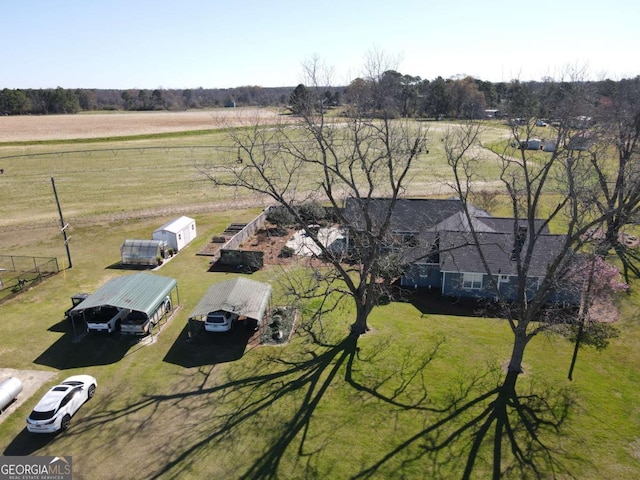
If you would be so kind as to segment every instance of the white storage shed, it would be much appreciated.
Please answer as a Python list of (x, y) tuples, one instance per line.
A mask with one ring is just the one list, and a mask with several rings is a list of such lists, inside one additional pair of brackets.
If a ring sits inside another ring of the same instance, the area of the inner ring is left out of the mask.
[(196, 236), (196, 224), (194, 219), (184, 216), (182, 216), (171, 221), (165, 224), (154, 231), (152, 236), (153, 240), (158, 240), (163, 241), (167, 244), (168, 248), (172, 248), (175, 252), (179, 251), (192, 241)]

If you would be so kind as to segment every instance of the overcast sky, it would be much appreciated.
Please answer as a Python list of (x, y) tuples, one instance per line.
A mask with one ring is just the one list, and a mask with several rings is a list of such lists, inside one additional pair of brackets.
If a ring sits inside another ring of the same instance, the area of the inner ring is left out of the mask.
[(308, 2), (303, 0), (59, 0), (0, 0), (0, 88), (194, 88), (224, 88), (251, 85), (267, 87), (293, 86), (304, 81), (302, 65), (315, 56), (334, 71), (333, 85), (344, 85), (362, 74), (366, 58), (373, 52), (383, 52), (396, 71), (430, 80), (440, 76), (447, 78), (463, 74), (490, 81), (539, 80), (546, 76), (558, 79), (568, 72), (586, 70), (589, 79), (634, 77), (640, 74), (640, 3), (636, 0), (538, 0), (530, 2), (463, 0), (436, 1), (422, 0), (329, 0)]

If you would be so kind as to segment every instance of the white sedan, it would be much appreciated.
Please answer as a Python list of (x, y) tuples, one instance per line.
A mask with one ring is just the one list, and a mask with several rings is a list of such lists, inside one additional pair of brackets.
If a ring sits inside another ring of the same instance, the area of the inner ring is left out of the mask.
[(76, 375), (68, 378), (59, 384), (51, 388), (39, 401), (27, 419), (27, 431), (37, 433), (53, 433), (59, 430), (64, 430), (69, 427), (71, 418), (83, 404), (94, 396), (97, 385), (96, 379), (89, 375)]

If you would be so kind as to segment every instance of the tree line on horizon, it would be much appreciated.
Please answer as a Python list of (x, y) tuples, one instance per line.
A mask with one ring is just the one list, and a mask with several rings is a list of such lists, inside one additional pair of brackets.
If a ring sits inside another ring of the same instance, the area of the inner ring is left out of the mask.
[[(368, 87), (367, 80), (359, 77), (346, 86), (327, 87), (318, 92), (318, 87), (310, 87), (300, 84), (295, 87), (271, 87), (249, 86), (221, 89), (81, 89), (7, 89), (0, 90), (0, 115), (23, 115), (70, 114), (86, 111), (182, 111), (192, 109), (244, 106), (265, 106), (288, 107), (292, 113), (298, 114), (311, 97), (318, 98), (319, 106), (330, 108), (354, 103)], [(492, 115), (499, 118), (507, 115), (513, 117), (532, 115), (542, 118), (549, 117), (554, 105), (578, 86), (583, 90), (592, 91), (595, 96), (605, 97), (620, 84), (640, 82), (640, 76), (631, 79), (592, 81), (529, 81), (491, 82), (463, 76), (446, 79), (439, 77), (431, 81), (392, 70), (383, 73), (368, 107), (372, 115), (383, 110), (387, 116), (402, 118), (439, 118), (478, 119), (487, 117), (487, 110), (493, 110)]]

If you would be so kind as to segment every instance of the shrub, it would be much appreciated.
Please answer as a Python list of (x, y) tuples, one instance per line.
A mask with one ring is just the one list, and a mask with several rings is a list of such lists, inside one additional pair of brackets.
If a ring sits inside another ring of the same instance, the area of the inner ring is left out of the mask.
[(281, 206), (277, 206), (272, 208), (267, 212), (266, 219), (271, 223), (281, 228), (286, 227), (294, 223), (294, 217), (285, 207)]
[(308, 224), (316, 224), (325, 219), (326, 215), (326, 209), (319, 202), (313, 201), (301, 204), (298, 208), (298, 213), (304, 222)]
[(279, 256), (282, 258), (289, 258), (293, 256), (295, 252), (293, 248), (286, 246), (284, 246), (281, 250)]

